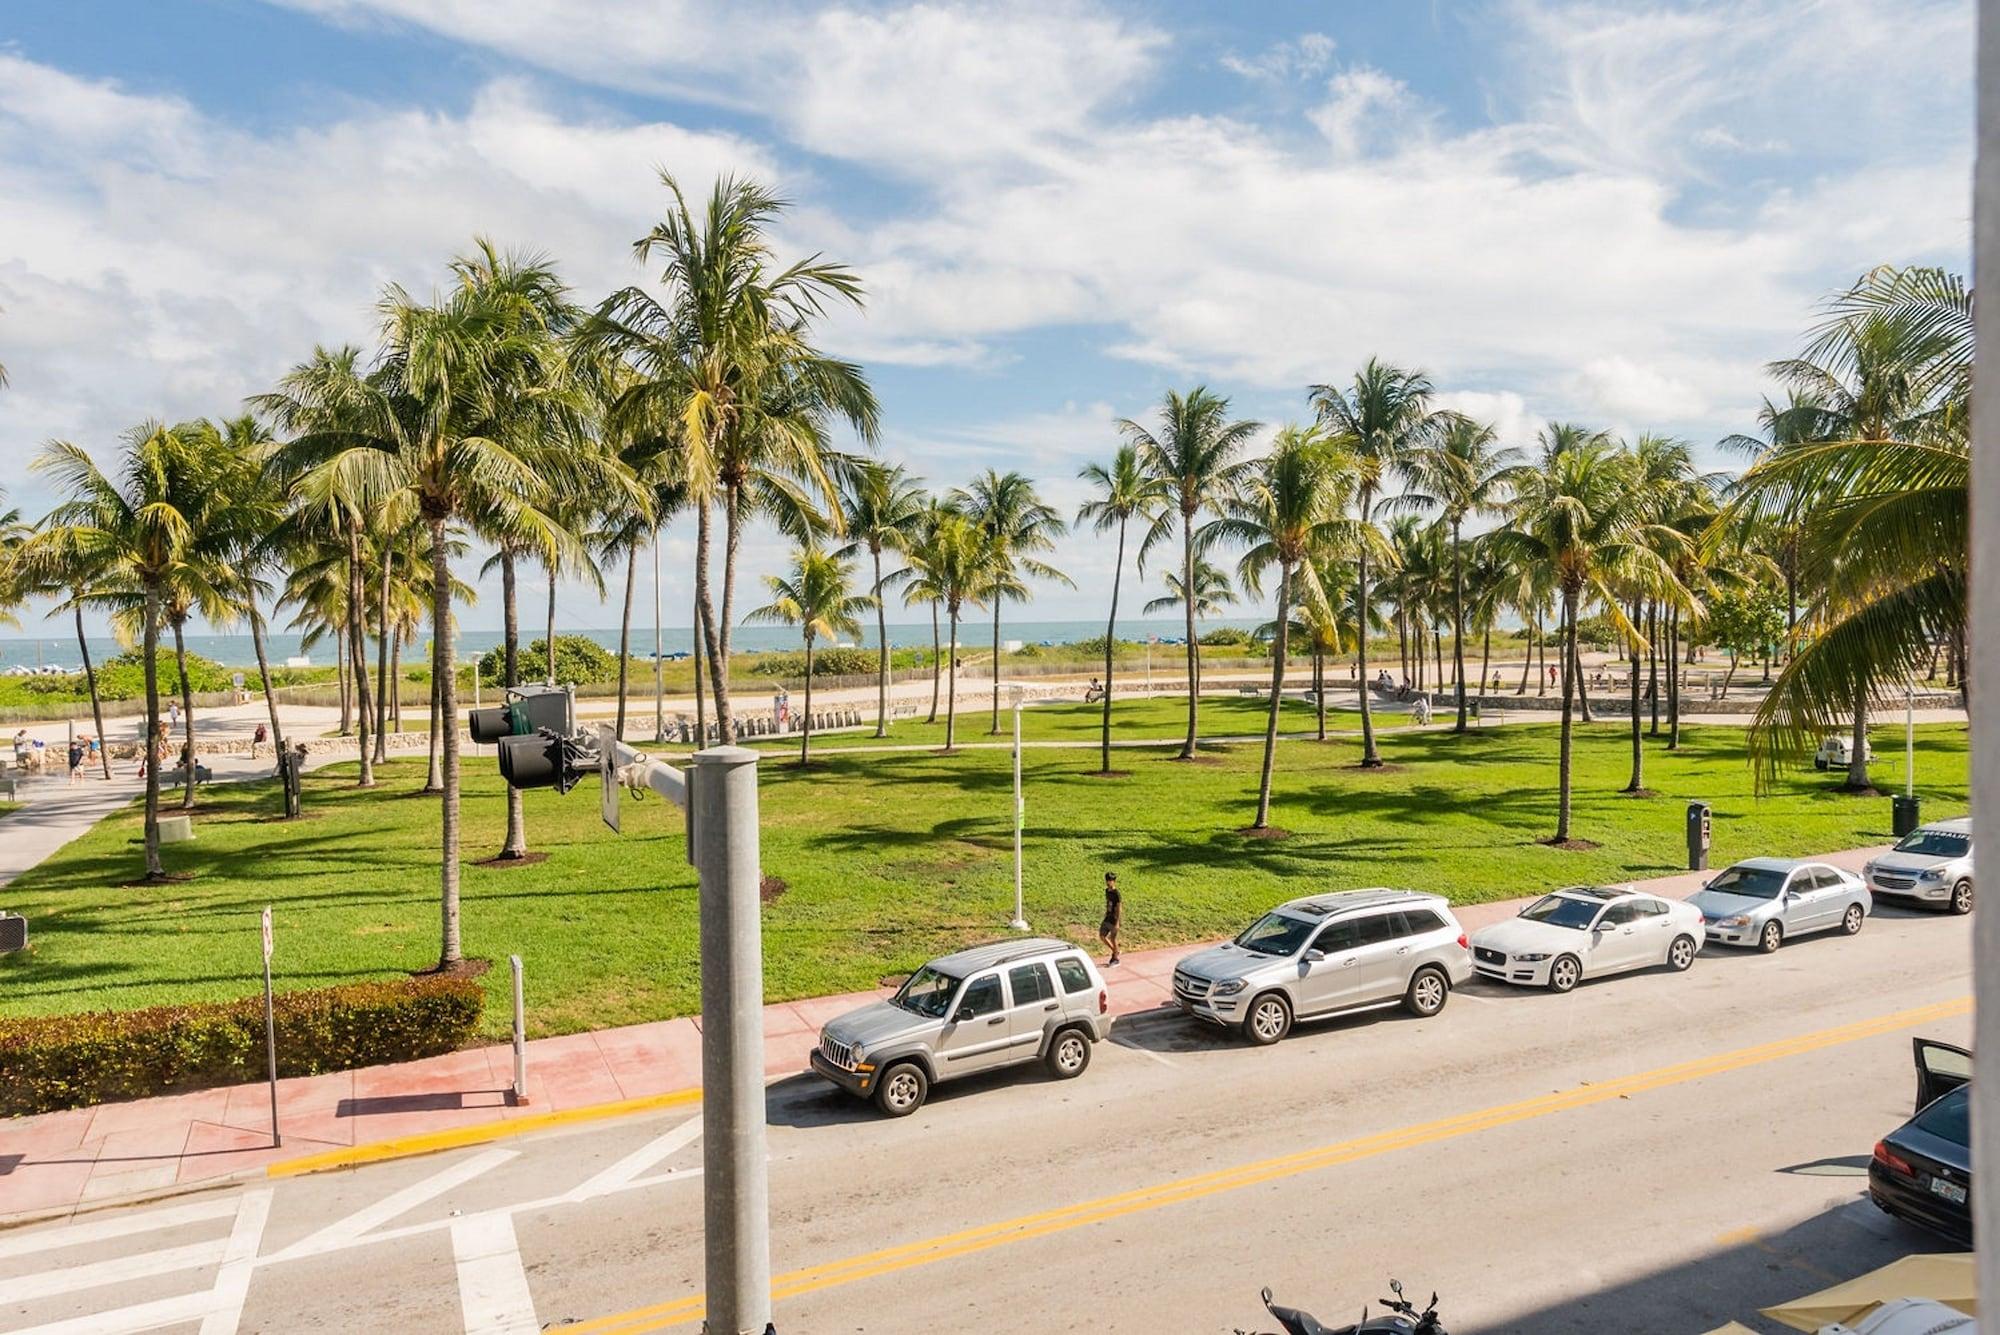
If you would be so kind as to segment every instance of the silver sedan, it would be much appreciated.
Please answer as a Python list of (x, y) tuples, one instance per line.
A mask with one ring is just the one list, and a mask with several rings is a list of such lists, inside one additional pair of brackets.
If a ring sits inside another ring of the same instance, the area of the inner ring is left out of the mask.
[(1871, 895), (1861, 877), (1823, 863), (1795, 859), (1755, 858), (1736, 863), (1718, 874), (1688, 900), (1701, 911), (1708, 942), (1755, 947), (1770, 954), (1791, 937), (1836, 929), (1850, 936), (1859, 931), (1872, 907)]

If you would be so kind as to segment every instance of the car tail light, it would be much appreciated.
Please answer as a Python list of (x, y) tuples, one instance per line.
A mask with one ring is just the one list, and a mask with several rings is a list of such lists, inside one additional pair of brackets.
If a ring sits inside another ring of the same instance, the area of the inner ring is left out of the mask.
[(1465, 949), (1469, 947), (1469, 943), (1467, 935), (1461, 931), (1457, 939), (1457, 944), (1461, 949)]
[(1099, 1013), (1102, 1014), (1108, 1013), (1108, 990), (1100, 988), (1098, 996)]
[(1913, 1170), (1910, 1164), (1892, 1151), (1885, 1142), (1877, 1142), (1873, 1149), (1873, 1159), (1894, 1173), (1905, 1176), (1913, 1176)]

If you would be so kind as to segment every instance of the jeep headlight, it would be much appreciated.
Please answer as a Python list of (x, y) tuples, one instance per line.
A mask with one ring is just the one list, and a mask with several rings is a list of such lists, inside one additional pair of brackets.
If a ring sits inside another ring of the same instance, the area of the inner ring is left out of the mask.
[(1248, 985), (1246, 980), (1238, 979), (1218, 983), (1212, 990), (1212, 995), (1219, 996), (1232, 996), (1244, 991)]
[(1917, 879), (1927, 882), (1939, 882), (1945, 878), (1945, 870), (1941, 867), (1935, 867), (1920, 871)]
[(866, 1060), (866, 1050), (864, 1044), (858, 1041), (851, 1044), (849, 1049), (852, 1060), (857, 1065)]
[(1512, 959), (1516, 962), (1523, 963), (1537, 963), (1547, 961), (1551, 956), (1547, 953), (1527, 953), (1514, 955)]

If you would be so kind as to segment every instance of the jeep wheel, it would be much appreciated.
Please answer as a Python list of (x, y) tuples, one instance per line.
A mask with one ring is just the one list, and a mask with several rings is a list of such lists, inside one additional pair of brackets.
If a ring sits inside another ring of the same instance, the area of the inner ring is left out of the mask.
[(1968, 879), (1961, 879), (1953, 887), (1949, 904), (1952, 914), (1963, 915), (1970, 913), (1973, 907), (1974, 895), (1972, 882)]
[(879, 1111), (890, 1117), (907, 1116), (922, 1105), (927, 1095), (929, 1080), (920, 1066), (906, 1062), (892, 1067), (884, 1073), (875, 1091), (874, 1100)]
[(1244, 1034), (1252, 1044), (1263, 1046), (1274, 1044), (1284, 1038), (1289, 1031), (1292, 1021), (1291, 1009), (1280, 993), (1266, 993), (1254, 1001), (1244, 1022)]
[(1088, 1067), (1091, 1057), (1091, 1042), (1080, 1029), (1068, 1028), (1056, 1033), (1044, 1058), (1046, 1069), (1056, 1079), (1069, 1079), (1079, 1075)]
[(1428, 966), (1417, 971), (1410, 982), (1404, 1001), (1405, 1008), (1412, 1014), (1419, 1017), (1433, 1016), (1443, 1009), (1449, 997), (1449, 979), (1439, 970)]

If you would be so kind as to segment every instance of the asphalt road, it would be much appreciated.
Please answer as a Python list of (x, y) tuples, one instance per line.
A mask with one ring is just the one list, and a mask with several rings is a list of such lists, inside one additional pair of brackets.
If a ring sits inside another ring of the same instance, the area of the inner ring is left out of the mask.
[[(774, 1262), (780, 1332), (1219, 1332), (1260, 1328), (1259, 1285), (1329, 1321), (1348, 1321), (1396, 1275), (1415, 1293), (1439, 1289), (1452, 1332), (1695, 1334), (1734, 1318), (1766, 1331), (1753, 1311), (1912, 1252), (1950, 1248), (1878, 1215), (1861, 1176), (1872, 1142), (1911, 1111), (1911, 1036), (1969, 1038), (1969, 934), (1967, 920), (1886, 910), (1857, 937), (1800, 940), (1771, 957), (1706, 952), (1684, 976), (1657, 971), (1588, 983), (1567, 998), (1472, 983), (1427, 1022), (1388, 1012), (1303, 1029), (1277, 1048), (1259, 1051), (1170, 1015), (1127, 1021), (1079, 1080), (1055, 1084), (1035, 1069), (942, 1087), (916, 1116), (892, 1123), (805, 1075), (770, 1087)], [(635, 1119), (326, 1175), (237, 1186), (0, 1234), (0, 1330), (50, 1332), (574, 1331), (576, 1335), (700, 1328), (700, 1123), (682, 1115)]]

